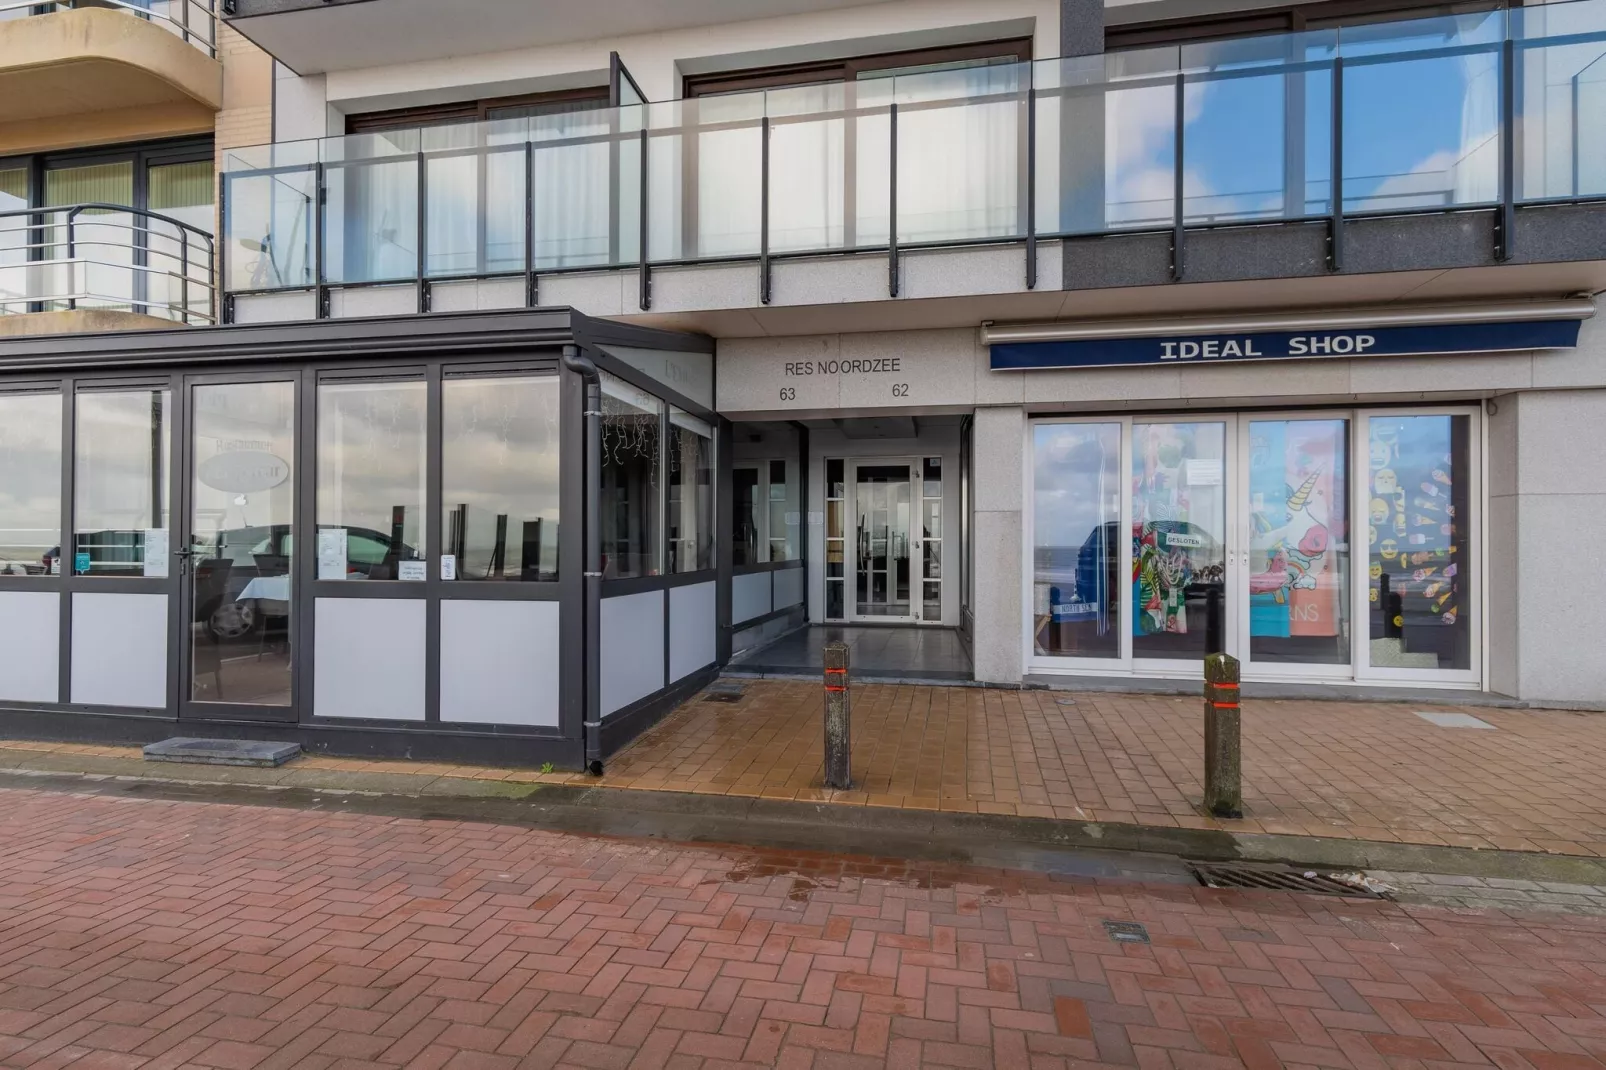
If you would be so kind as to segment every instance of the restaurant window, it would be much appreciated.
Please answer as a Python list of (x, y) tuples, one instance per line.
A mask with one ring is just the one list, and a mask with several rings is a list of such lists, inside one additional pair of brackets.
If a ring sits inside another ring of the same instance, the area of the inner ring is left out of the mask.
[(713, 429), (705, 422), (679, 409), (670, 407), (668, 482), (669, 573), (682, 573), (712, 569), (714, 565)]
[(61, 495), (62, 396), (57, 392), (0, 395), (0, 575), (42, 575), (59, 567)]
[(657, 398), (613, 376), (602, 375), (602, 442), (601, 535), (604, 577), (610, 579), (655, 576), (662, 574), (661, 472), (663, 403)]
[(72, 569), (75, 574), (166, 577), (170, 553), (167, 541), (171, 462), (171, 392), (165, 388), (81, 393), (76, 396), (74, 460), (75, 532)]
[(560, 392), (556, 375), (495, 375), (444, 379), (442, 386), (443, 577), (451, 573), (459, 581), (555, 581), (558, 577), (560, 474)]
[(318, 579), (323, 580), (424, 580), (422, 519), (425, 500), (426, 388), (422, 380), (325, 382), (318, 389), (317, 481)]

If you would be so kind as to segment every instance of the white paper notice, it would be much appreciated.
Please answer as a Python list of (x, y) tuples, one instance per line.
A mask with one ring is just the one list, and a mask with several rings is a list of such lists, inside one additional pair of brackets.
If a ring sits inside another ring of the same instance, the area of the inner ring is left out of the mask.
[(169, 574), (170, 547), (169, 534), (166, 529), (146, 529), (144, 532), (143, 555), (144, 577), (149, 578), (166, 578)]
[(1220, 459), (1206, 458), (1190, 458), (1185, 461), (1186, 483), (1191, 486), (1220, 486), (1223, 481), (1223, 464)]
[(440, 562), (440, 579), (444, 581), (451, 581), (456, 579), (456, 557), (452, 554), (441, 555)]
[(818, 511), (810, 511), (808, 515), (808, 522), (811, 527), (820, 527), (824, 525), (825, 519), (825, 513)]
[(426, 562), (419, 560), (408, 560), (398, 562), (398, 580), (412, 582), (424, 582), (427, 578), (427, 567)]
[(345, 580), (347, 576), (347, 531), (343, 528), (322, 530), (318, 531), (318, 579), (323, 580)]

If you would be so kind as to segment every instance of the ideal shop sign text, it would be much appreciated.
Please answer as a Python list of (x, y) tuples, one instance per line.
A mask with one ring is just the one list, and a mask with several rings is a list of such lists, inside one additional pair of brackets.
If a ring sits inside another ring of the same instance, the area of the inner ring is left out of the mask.
[(1447, 323), (1330, 330), (1260, 331), (1210, 335), (1093, 338), (992, 343), (989, 362), (993, 370), (1011, 370), (1180, 364), (1198, 362), (1409, 356), (1458, 353), (1488, 353), (1570, 348), (1577, 345), (1580, 323), (1578, 319), (1479, 323)]

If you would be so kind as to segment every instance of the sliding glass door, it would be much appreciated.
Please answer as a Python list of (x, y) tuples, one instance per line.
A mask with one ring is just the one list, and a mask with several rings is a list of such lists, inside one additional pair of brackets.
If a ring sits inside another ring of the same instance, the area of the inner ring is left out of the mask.
[(1478, 410), (1450, 409), (1223, 414), (1169, 417), (1042, 418), (1031, 426), (1031, 561), (1028, 583), (1028, 671), (1197, 677), (1205, 654), (1220, 650), (1240, 658), (1246, 675), (1266, 679), (1479, 684), (1481, 663), (1474, 580), (1478, 574)]

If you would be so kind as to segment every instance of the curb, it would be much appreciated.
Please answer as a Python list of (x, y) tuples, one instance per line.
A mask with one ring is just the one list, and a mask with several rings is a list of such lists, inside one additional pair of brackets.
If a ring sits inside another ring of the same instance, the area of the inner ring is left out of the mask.
[(1276, 862), (1325, 868), (1370, 869), (1606, 885), (1606, 858), (1314, 837), (860, 806), (703, 794), (338, 771), (190, 766), (150, 765), (125, 759), (82, 756), (68, 762), (58, 753), (42, 752), (0, 771), (0, 787), (132, 797), (361, 812), (428, 819), (487, 821), (586, 834), (944, 860), (989, 867), (1147, 880), (1177, 880), (1186, 873), (1179, 860)]

